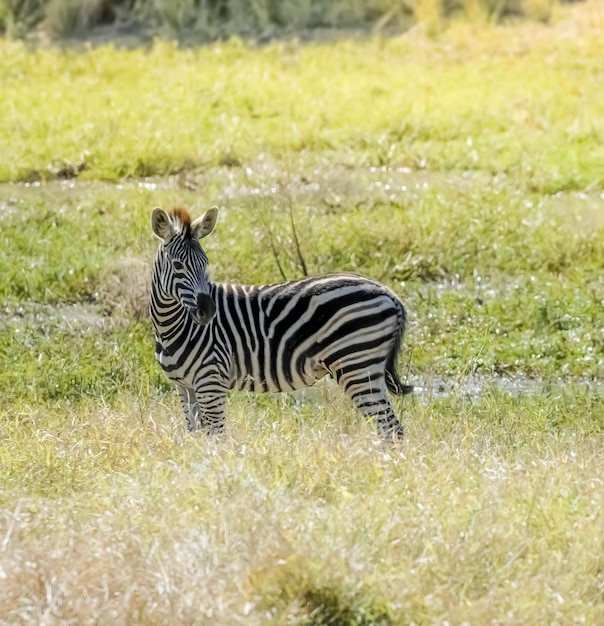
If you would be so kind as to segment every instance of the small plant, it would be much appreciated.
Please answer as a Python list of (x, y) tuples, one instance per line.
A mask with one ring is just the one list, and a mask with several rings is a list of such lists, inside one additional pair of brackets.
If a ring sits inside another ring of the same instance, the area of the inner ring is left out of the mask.
[(392, 622), (386, 610), (380, 607), (375, 607), (368, 603), (354, 604), (348, 599), (343, 598), (340, 590), (333, 588), (309, 588), (302, 593), (302, 603), (309, 615), (300, 622), (305, 626), (391, 626)]

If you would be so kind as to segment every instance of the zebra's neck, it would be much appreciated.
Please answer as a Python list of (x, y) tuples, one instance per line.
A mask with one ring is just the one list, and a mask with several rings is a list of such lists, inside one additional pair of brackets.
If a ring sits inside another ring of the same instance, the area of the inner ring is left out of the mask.
[[(172, 348), (177, 348), (185, 341), (194, 341), (199, 339), (202, 334), (206, 332), (208, 326), (201, 326), (195, 322), (189, 312), (184, 308), (180, 302), (162, 293), (157, 289), (151, 289), (150, 313), (157, 341), (161, 344), (163, 350), (170, 352)], [(209, 295), (215, 300), (215, 285), (210, 285)]]

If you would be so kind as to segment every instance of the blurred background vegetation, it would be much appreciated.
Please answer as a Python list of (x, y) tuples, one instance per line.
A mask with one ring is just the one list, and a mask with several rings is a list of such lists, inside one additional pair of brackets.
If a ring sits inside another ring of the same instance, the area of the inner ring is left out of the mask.
[(399, 32), (418, 24), (433, 30), (447, 20), (459, 17), (496, 22), (517, 18), (524, 18), (545, 22), (551, 21), (559, 5), (583, 0), (0, 0), (0, 32), (10, 37), (38, 37), (49, 39), (114, 34), (143, 38), (166, 37), (202, 42), (233, 36), (247, 37), (261, 40), (290, 35), (304, 36), (305, 32), (314, 37), (322, 29), (355, 29)]

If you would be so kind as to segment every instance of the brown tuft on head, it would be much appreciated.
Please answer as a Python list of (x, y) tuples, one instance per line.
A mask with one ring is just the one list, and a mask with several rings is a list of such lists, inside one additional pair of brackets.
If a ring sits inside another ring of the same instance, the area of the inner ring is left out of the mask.
[(185, 208), (179, 207), (175, 207), (171, 212), (171, 216), (175, 222), (179, 225), (180, 232), (186, 236), (190, 236), (191, 232), (191, 216)]

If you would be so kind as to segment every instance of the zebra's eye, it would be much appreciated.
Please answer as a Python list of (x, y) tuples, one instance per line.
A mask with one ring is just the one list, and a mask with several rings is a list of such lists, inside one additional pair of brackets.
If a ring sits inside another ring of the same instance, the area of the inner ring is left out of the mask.
[(176, 271), (183, 271), (184, 269), (184, 265), (182, 262), (175, 260), (173, 262), (173, 266)]

